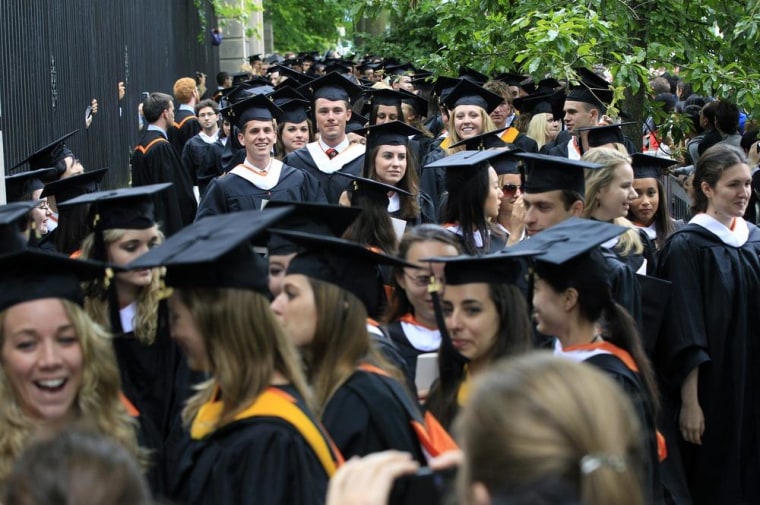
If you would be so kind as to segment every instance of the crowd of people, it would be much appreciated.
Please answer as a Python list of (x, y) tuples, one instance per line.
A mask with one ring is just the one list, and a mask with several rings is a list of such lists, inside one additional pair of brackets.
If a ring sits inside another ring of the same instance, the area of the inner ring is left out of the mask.
[[(9, 204), (0, 206), (0, 502), (11, 504), (69, 503), (434, 504), (760, 504), (760, 414), (755, 406), (760, 389), (760, 325), (755, 323), (760, 295), (760, 232), (756, 226), (760, 154), (757, 131), (730, 101), (695, 96), (687, 84), (665, 74), (650, 81), (651, 95), (671, 113), (692, 116), (694, 131), (687, 143), (676, 145), (648, 118), (638, 139), (624, 136), (620, 120), (610, 116), (613, 89), (603, 69), (576, 68), (570, 80), (505, 73), (489, 76), (463, 66), (457, 76), (436, 76), (399, 61), (370, 56), (358, 61), (302, 53), (285, 58), (253, 56), (242, 73), (216, 75), (217, 89), (207, 89), (204, 74), (177, 79), (171, 93), (148, 92), (140, 106), (142, 136), (130, 155), (131, 187), (100, 188), (106, 169), (85, 168), (66, 144), (68, 133), (30, 155), (5, 180)], [(691, 214), (673, 219), (663, 181), (676, 173), (688, 178)]]

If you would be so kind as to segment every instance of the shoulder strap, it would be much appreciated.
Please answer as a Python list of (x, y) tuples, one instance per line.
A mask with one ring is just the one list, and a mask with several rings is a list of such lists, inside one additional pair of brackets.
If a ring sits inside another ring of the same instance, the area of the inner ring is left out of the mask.
[(135, 148), (136, 151), (140, 151), (143, 155), (147, 154), (147, 153), (152, 147), (158, 143), (163, 142), (168, 142), (168, 140), (162, 137), (159, 137), (153, 140), (145, 146), (139, 145)]

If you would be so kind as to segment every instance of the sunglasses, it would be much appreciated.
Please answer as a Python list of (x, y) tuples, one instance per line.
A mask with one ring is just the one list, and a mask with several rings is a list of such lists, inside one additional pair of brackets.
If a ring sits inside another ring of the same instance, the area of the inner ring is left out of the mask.
[(508, 184), (506, 184), (502, 186), (502, 190), (503, 194), (507, 195), (512, 196), (516, 194), (518, 190), (522, 193), (522, 185)]

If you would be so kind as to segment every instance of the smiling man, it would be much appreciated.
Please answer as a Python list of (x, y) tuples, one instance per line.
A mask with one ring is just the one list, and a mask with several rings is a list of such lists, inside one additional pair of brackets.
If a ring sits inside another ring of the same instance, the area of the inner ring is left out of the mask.
[(300, 93), (311, 96), (318, 139), (302, 148), (287, 155), (284, 160), (286, 164), (302, 169), (319, 181), (329, 203), (337, 204), (342, 193), (350, 183), (350, 179), (345, 177), (334, 177), (335, 172), (342, 172), (360, 176), (364, 161), (365, 145), (358, 143), (351, 144), (346, 133), (346, 125), (351, 116), (351, 100), (361, 92), (360, 88), (337, 72), (333, 72), (297, 89)]
[(230, 121), (236, 123), (239, 129), (238, 140), (245, 150), (246, 156), (244, 162), (235, 167), (226, 175), (213, 180), (200, 203), (196, 219), (207, 216), (244, 210), (262, 209), (269, 200), (304, 202), (325, 202), (325, 197), (316, 180), (307, 173), (284, 163), (272, 157), (272, 150), (276, 140), (276, 120), (283, 112), (269, 99), (262, 95), (257, 95), (222, 110), (222, 114)]

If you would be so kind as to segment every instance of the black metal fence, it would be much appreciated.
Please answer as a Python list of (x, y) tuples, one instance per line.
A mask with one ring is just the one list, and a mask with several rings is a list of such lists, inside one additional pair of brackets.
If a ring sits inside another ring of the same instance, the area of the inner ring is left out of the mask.
[[(201, 71), (210, 76), (208, 87), (215, 88), (214, 77), (218, 70), (217, 48), (211, 45), (209, 33), (199, 44), (200, 23), (198, 11), (192, 0), (1, 0), (0, 5), (0, 119), (6, 171), (42, 145), (76, 128), (83, 130), (66, 142), (88, 169), (111, 167), (104, 185), (111, 187), (125, 186), (129, 177), (128, 164), (131, 147), (136, 144), (138, 133), (137, 107), (143, 91), (162, 91), (170, 93), (175, 79)], [(85, 130), (85, 109), (92, 98), (98, 99), (99, 109), (90, 128)], [(126, 83), (126, 97), (118, 102), (118, 81)], [(213, 15), (208, 11), (209, 27), (214, 25)]]

